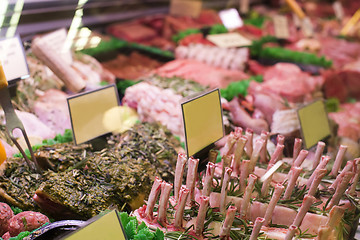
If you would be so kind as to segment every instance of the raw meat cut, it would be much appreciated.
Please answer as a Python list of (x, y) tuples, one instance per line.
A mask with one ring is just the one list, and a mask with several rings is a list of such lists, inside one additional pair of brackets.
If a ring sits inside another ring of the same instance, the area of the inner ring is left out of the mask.
[(163, 66), (155, 70), (154, 73), (165, 77), (171, 77), (176, 76), (181, 77), (192, 80), (201, 84), (205, 86), (216, 87), (222, 88), (227, 86), (231, 82), (243, 80), (248, 78), (248, 75), (243, 72), (239, 71), (231, 70), (227, 70), (219, 68), (215, 68), (194, 60), (188, 60), (178, 59), (173, 61), (169, 62)]
[(69, 112), (67, 103), (67, 99), (68, 95), (60, 90), (50, 89), (45, 92), (43, 96), (39, 97), (34, 104), (33, 110), (40, 120), (50, 128), (57, 134), (63, 134), (66, 129), (71, 129), (71, 125)]

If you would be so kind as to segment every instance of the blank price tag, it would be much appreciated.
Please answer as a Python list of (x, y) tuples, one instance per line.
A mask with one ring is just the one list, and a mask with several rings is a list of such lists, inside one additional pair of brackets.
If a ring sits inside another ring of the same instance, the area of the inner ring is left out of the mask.
[(229, 9), (223, 10), (219, 12), (219, 16), (223, 24), (226, 28), (230, 30), (238, 28), (243, 26), (243, 22), (237, 10), (233, 8), (231, 9)]
[(0, 40), (0, 61), (3, 66), (6, 78), (10, 82), (11, 80), (22, 79), (29, 77), (29, 71), (23, 46), (19, 36), (3, 39)]
[(64, 238), (66, 240), (77, 240), (81, 239), (94, 240), (126, 240), (123, 227), (119, 218), (116, 210), (114, 210), (99, 218), (83, 228), (80, 229), (73, 233), (69, 236)]
[(209, 35), (208, 34), (207, 39), (212, 42), (219, 47), (225, 48), (240, 47), (250, 46), (252, 43), (250, 40), (244, 37), (240, 34), (238, 33), (225, 33), (223, 34), (219, 34)]
[(192, 156), (196, 153), (218, 140), (224, 136), (224, 132), (222, 112), (219, 89), (216, 89), (209, 92), (199, 96), (191, 99), (181, 104), (182, 108), (183, 117), (185, 132), (186, 148), (188, 156)]
[(280, 39), (285, 39), (289, 38), (290, 35), (289, 32), (288, 20), (287, 20), (286, 16), (279, 15), (275, 15), (273, 18), (275, 32), (275, 36)]
[(306, 17), (302, 19), (302, 26), (301, 24), (302, 31), (306, 37), (312, 37), (314, 34), (314, 30), (313, 25), (310, 19), (311, 18)]
[(332, 6), (333, 6), (333, 7), (335, 14), (335, 15), (338, 20), (342, 20), (344, 16), (344, 10), (342, 5), (341, 2), (337, 1), (335, 1)]
[(180, 16), (189, 16), (195, 18), (197, 18), (199, 16), (202, 9), (202, 1), (200, 0), (171, 0), (170, 7), (170, 13), (171, 15)]
[(53, 49), (55, 53), (63, 59), (66, 63), (71, 65), (73, 61), (71, 51), (69, 48), (67, 48), (65, 43), (67, 38), (67, 33), (66, 29), (62, 28), (62, 29), (57, 30), (42, 36), (41, 37), (42, 41), (46, 41)]
[[(111, 85), (103, 88), (73, 96), (67, 99), (71, 120), (75, 144), (80, 144), (88, 141), (117, 129), (120, 127), (115, 124), (121, 122), (120, 115), (118, 117), (120, 119), (112, 121), (115, 125), (109, 128), (109, 123), (105, 123), (104, 117), (107, 112), (113, 108), (118, 107), (119, 103), (118, 93), (115, 85)], [(114, 115), (111, 117), (116, 118), (117, 116)]]
[(328, 119), (327, 112), (326, 114), (324, 103), (321, 101), (316, 101), (302, 108), (298, 109), (298, 115), (301, 127), (301, 130), (306, 150), (315, 145), (320, 141), (331, 135), (331, 131)]

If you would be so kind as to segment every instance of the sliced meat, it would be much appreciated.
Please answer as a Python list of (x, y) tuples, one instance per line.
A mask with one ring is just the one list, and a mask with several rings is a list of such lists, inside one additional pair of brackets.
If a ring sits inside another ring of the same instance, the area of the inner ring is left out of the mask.
[(39, 98), (34, 104), (33, 110), (40, 120), (50, 128), (57, 134), (63, 134), (66, 129), (71, 129), (71, 124), (69, 112), (67, 103), (67, 99), (68, 95), (61, 91), (55, 89), (51, 89), (46, 91), (44, 95)]
[(176, 76), (181, 77), (195, 81), (205, 86), (225, 88), (229, 83), (236, 81), (247, 79), (248, 75), (241, 71), (232, 70), (228, 70), (209, 66), (203, 63), (194, 60), (178, 59), (173, 61), (169, 62), (163, 66), (155, 70), (155, 73), (161, 76), (167, 77), (171, 77)]

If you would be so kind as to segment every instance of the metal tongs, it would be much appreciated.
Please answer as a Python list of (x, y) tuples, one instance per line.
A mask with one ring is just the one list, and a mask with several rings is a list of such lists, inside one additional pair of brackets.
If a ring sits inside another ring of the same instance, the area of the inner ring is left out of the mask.
[[(36, 159), (29, 140), (27, 136), (26, 132), (22, 123), (15, 113), (11, 100), (8, 88), (8, 83), (5, 76), (2, 65), (0, 63), (0, 103), (5, 113), (6, 123), (6, 130), (9, 136), (13, 142), (19, 150), (23, 156), (30, 169), (34, 170), (39, 173), (42, 173), (38, 163)], [(35, 164), (33, 165), (18, 142), (16, 138), (13, 136), (13, 132), (15, 129), (19, 129), (23, 135), (31, 155), (32, 160)]]

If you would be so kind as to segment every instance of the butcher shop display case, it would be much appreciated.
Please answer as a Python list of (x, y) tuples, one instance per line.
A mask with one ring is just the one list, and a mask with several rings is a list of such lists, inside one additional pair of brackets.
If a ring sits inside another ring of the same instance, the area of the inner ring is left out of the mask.
[(1, 0), (0, 8), (0, 240), (40, 239), (75, 239), (92, 231), (100, 235), (104, 231), (114, 232), (119, 239), (161, 240), (166, 239), (261, 239), (311, 239), (322, 240), (360, 239), (358, 231), (360, 207), (360, 2), (356, 0), (333, 1), (327, 0), (302, 1), (220, 0), (62, 0)]

